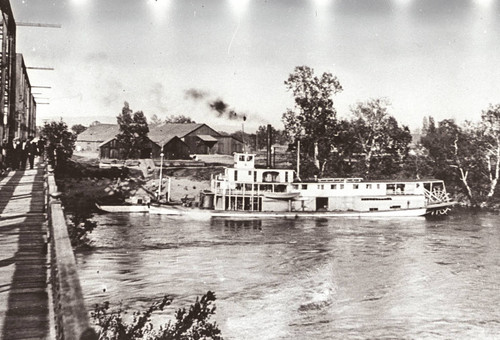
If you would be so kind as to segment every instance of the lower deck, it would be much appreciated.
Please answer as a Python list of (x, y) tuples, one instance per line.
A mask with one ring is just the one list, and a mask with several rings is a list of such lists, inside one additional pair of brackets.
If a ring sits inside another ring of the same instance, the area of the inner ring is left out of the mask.
[(333, 196), (321, 196), (301, 197), (293, 199), (279, 199), (262, 196), (232, 195), (215, 195), (214, 200), (214, 209), (221, 211), (246, 211), (269, 212), (325, 212), (348, 211), (371, 212), (380, 211), (403, 210), (425, 208), (427, 203), (424, 195), (398, 195), (376, 196), (349, 196), (345, 197)]

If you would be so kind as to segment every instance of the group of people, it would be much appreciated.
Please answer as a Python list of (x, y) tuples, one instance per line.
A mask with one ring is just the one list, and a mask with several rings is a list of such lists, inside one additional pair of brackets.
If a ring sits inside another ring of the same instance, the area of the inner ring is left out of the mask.
[(35, 156), (39, 155), (43, 157), (45, 145), (44, 139), (40, 138), (37, 143), (33, 141), (33, 137), (29, 137), (27, 140), (23, 141), (16, 137), (11, 143), (5, 140), (1, 146), (1, 161), (2, 169), (23, 170), (27, 169), (27, 165), (29, 162), (29, 168), (33, 170), (34, 164)]

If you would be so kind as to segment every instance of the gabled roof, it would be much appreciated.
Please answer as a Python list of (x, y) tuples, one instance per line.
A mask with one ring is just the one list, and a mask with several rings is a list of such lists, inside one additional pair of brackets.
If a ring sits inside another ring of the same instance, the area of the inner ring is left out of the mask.
[(169, 123), (152, 127), (151, 127), (148, 135), (151, 140), (159, 145), (165, 144), (169, 141), (176, 136), (182, 138), (191, 133), (206, 125), (207, 124), (183, 123), (174, 123), (176, 124)]
[(241, 143), (244, 143), (242, 139), (233, 135), (221, 135), (216, 137), (218, 139), (233, 139)]
[(119, 125), (115, 124), (100, 124), (91, 126), (77, 136), (77, 141), (81, 142), (85, 141), (86, 142), (103, 142), (113, 138), (119, 133)]
[(201, 139), (202, 141), (209, 142), (217, 142), (218, 140), (214, 137), (210, 135), (198, 135), (197, 137)]

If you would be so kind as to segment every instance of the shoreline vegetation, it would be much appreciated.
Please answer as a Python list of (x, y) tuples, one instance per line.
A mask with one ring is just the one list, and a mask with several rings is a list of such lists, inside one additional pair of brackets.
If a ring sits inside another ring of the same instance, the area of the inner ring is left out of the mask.
[[(414, 140), (408, 126), (401, 125), (389, 111), (391, 102), (386, 98), (373, 98), (354, 104), (347, 118), (338, 118), (333, 97), (343, 89), (338, 78), (328, 72), (316, 75), (311, 67), (298, 66), (283, 83), (294, 99), (294, 107), (286, 109), (282, 116), (284, 130), (279, 133), (283, 138), (280, 142), (287, 150), (285, 155), (287, 168), (297, 168), (296, 158), (300, 158), (300, 174), (302, 178), (359, 177), (367, 179), (434, 178), (445, 180), (447, 190), (459, 205), (455, 209), (457, 214), (500, 210), (500, 201), (497, 186), (500, 175), (500, 104), (490, 106), (483, 111), (479, 122), (456, 123), (453, 119), (446, 119), (435, 124), (433, 117), (425, 117), (418, 137)], [(47, 123), (41, 130), (41, 135), (46, 141), (46, 156), (56, 171), (56, 179), (69, 220), (68, 228), (81, 228), (83, 236), (79, 237), (83, 243), (89, 242), (85, 236), (96, 226), (88, 222), (96, 211), (95, 202), (116, 204), (125, 203), (131, 196), (154, 198), (159, 186), (159, 169), (146, 168), (131, 164), (147, 149), (149, 126), (143, 111), (133, 112), (126, 101), (116, 120), (121, 130), (116, 136), (116, 152), (124, 164), (130, 161), (130, 166), (101, 169), (97, 159), (86, 159), (73, 155), (78, 132), (69, 132), (64, 121)], [(211, 175), (221, 172), (225, 165), (207, 162), (207, 166), (194, 168), (184, 167), (163, 169), (162, 176), (171, 178), (169, 194), (172, 200), (178, 202), (189, 198), (196, 202), (201, 191), (209, 187)], [(213, 107), (221, 116), (233, 119), (246, 118), (221, 102)], [(259, 150), (257, 139), (266, 140), (260, 128), (255, 134), (244, 136), (250, 150)], [(160, 199), (167, 187), (162, 181)], [(167, 120), (155, 123), (173, 123)], [(119, 328), (129, 327), (120, 323)], [(272, 137), (266, 143), (272, 145)]]
[[(154, 198), (158, 190), (159, 176), (159, 168), (156, 169), (145, 177), (143, 172), (135, 166), (119, 168), (99, 168), (99, 161), (95, 159), (76, 157), (67, 164), (65, 169), (58, 174), (57, 179), (58, 186), (63, 193), (63, 202), (66, 209), (69, 213), (80, 211), (98, 212), (95, 203), (99, 202), (111, 204), (121, 204), (131, 197), (145, 197)], [(180, 167), (180, 168), (163, 169), (163, 192), (167, 191), (166, 184), (167, 177), (171, 179), (170, 192), (171, 202), (178, 203), (186, 197), (196, 202), (201, 191), (210, 187), (210, 178), (211, 174), (223, 171), (223, 167), (219, 165), (209, 165), (205, 167), (193, 169)]]

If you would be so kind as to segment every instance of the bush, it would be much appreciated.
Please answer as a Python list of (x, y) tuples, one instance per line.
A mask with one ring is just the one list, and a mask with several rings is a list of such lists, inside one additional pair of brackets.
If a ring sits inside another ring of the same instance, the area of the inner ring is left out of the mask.
[(56, 168), (56, 170), (65, 165), (65, 164), (72, 156), (75, 146), (76, 136), (68, 130), (66, 123), (61, 120), (57, 122), (55, 121), (49, 123), (45, 123), (41, 130), (40, 134), (47, 142), (45, 149), (49, 163)]
[(91, 242), (87, 236), (97, 227), (97, 222), (90, 220), (91, 214), (89, 213), (77, 213), (69, 218), (69, 223), (67, 223), (68, 232), (71, 243), (72, 246), (76, 248), (87, 247), (91, 247)]
[(188, 311), (184, 308), (177, 310), (175, 314), (175, 322), (170, 321), (164, 325), (155, 330), (151, 322), (151, 316), (155, 311), (162, 310), (172, 302), (172, 298), (165, 296), (160, 302), (153, 302), (147, 310), (141, 313), (137, 312), (134, 313), (132, 323), (128, 324), (123, 320), (121, 308), (116, 311), (110, 311), (110, 306), (108, 301), (101, 305), (96, 305), (94, 311), (91, 315), (94, 322), (98, 327), (99, 340), (134, 340), (138, 339), (159, 340), (180, 340), (205, 339), (222, 340), (221, 333), (216, 322), (210, 322), (210, 317), (215, 314), (216, 307), (211, 305), (216, 299), (214, 292), (208, 291), (201, 299), (197, 298), (195, 303), (191, 305)]

